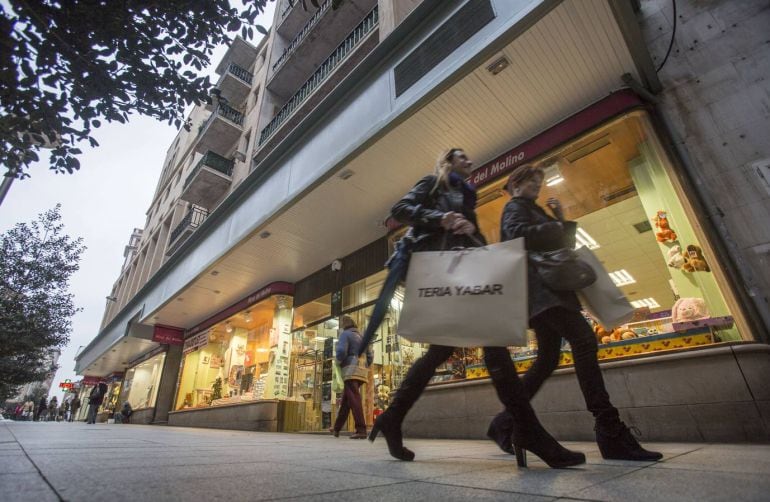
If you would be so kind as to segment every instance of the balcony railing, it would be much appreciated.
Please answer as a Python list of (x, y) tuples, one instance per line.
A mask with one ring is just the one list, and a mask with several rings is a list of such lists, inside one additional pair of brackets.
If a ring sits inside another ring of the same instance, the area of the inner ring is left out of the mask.
[(320, 66), (318, 69), (282, 108), (266, 127), (261, 131), (259, 145), (263, 144), (272, 134), (278, 130), (285, 120), (289, 118), (296, 109), (312, 94), (314, 90), (326, 80), (329, 76), (359, 44), (364, 38), (378, 26), (378, 10), (376, 6), (351, 33)]
[(331, 5), (331, 0), (326, 0), (305, 25), (293, 40), (292, 40), (272, 67), (273, 73), (284, 64), (288, 58), (302, 42), (318, 21), (329, 8)]
[(183, 186), (183, 189), (187, 187), (197, 174), (204, 166), (208, 167), (228, 176), (232, 175), (234, 165), (234, 161), (221, 156), (211, 151), (207, 151), (187, 177)]
[(228, 68), (228, 72), (247, 84), (251, 85), (253, 79), (253, 75), (248, 71), (238, 65), (234, 63), (231, 63)]
[(193, 205), (185, 216), (170, 234), (169, 242), (172, 246), (177, 239), (185, 230), (194, 229), (204, 222), (208, 215), (208, 211), (202, 208)]

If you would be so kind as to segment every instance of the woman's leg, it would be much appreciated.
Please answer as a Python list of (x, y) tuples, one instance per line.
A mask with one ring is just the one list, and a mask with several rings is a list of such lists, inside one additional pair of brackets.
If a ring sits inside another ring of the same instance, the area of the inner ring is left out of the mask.
[(526, 460), (522, 453), (524, 449), (532, 451), (552, 467), (564, 467), (585, 463), (585, 457), (582, 453), (569, 451), (560, 445), (542, 426), (537, 418), (522, 384), (516, 372), (508, 350), (503, 347), (484, 347), (484, 353), (485, 363), (492, 379), (499, 399), (504, 405), (506, 410), (513, 418), (514, 425), (513, 442), (517, 450), (517, 461), (520, 466), (526, 466)]
[(355, 380), (351, 380), (345, 383), (345, 391), (348, 398), (348, 403), (353, 415), (356, 430), (356, 434), (360, 435), (366, 433), (366, 425), (360, 392), (361, 381)]
[[(554, 309), (550, 309), (531, 320), (531, 326), (536, 335), (538, 346), (537, 356), (533, 364), (521, 379), (526, 395), (531, 400), (545, 381), (552, 373), (558, 365), (560, 356), (561, 336), (559, 330), (552, 327), (549, 318), (549, 313)], [(491, 422), (486, 435), (495, 442), (506, 453), (513, 453), (511, 442), (514, 424), (513, 417), (504, 409)]]
[(348, 381), (345, 381), (341, 400), (340, 405), (337, 416), (333, 428), (334, 434), (339, 433), (347, 420), (349, 413), (350, 409), (350, 405), (348, 395)]
[(417, 360), (411, 367), (388, 408), (376, 420), (369, 437), (370, 441), (374, 441), (378, 433), (382, 432), (387, 442), (389, 453), (395, 458), (402, 460), (411, 461), (415, 454), (403, 446), (401, 424), (409, 410), (417, 400), (434, 373), (436, 368), (450, 357), (453, 351), (452, 347), (437, 345), (431, 345), (425, 355)]
[(662, 459), (662, 454), (644, 449), (633, 436), (627, 426), (620, 420), (618, 410), (612, 405), (603, 380), (597, 357), (598, 346), (592, 329), (580, 313), (560, 308), (553, 318), (562, 325), (564, 336), (571, 344), (576, 374), (588, 409), (596, 419), (595, 429), (598, 446), (604, 458), (628, 460), (652, 461)]

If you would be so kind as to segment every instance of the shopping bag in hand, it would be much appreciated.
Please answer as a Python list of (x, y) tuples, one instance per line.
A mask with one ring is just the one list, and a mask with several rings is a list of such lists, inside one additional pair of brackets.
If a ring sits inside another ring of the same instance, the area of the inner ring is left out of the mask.
[(481, 247), (458, 250), (416, 252), (412, 254), (406, 281), (404, 305), (399, 321), (398, 334), (414, 342), (463, 347), (527, 345), (526, 331), (528, 323), (527, 286), (527, 256), (522, 238)]

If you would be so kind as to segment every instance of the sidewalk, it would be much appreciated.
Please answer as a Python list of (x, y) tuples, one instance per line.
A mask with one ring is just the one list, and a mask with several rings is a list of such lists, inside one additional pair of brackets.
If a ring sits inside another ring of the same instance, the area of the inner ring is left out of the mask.
[(552, 470), (531, 454), (529, 469), (517, 469), (514, 458), (499, 451), (491, 442), (464, 440), (405, 440), (418, 456), (414, 462), (402, 462), (389, 458), (382, 436), (374, 443), (320, 435), (268, 433), (130, 425), (11, 422), (0, 422), (0, 501), (50, 501), (262, 500), (283, 499), (345, 501), (514, 500), (540, 501), (557, 500), (675, 501), (682, 500), (718, 500), (745, 501), (770, 499), (770, 444), (733, 445), (650, 443), (645, 445), (664, 452), (664, 460), (655, 464), (602, 460), (594, 443), (565, 442), (565, 446), (585, 452), (589, 463), (576, 469)]

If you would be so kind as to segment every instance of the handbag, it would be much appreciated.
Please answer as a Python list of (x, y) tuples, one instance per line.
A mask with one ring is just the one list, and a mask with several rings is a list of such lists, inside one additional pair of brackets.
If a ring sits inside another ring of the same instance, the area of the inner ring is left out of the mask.
[(607, 330), (611, 330), (631, 320), (635, 310), (623, 293), (613, 282), (596, 256), (586, 247), (581, 247), (576, 252), (582, 261), (588, 264), (596, 271), (597, 279), (593, 284), (577, 292), (583, 306), (599, 324)]
[(404, 302), (397, 333), (413, 342), (436, 344), (454, 347), (501, 347), (527, 344), (526, 331), (528, 324), (527, 283), (527, 256), (524, 246), (522, 238), (489, 245), (461, 250), (413, 252), (407, 274)]
[(335, 359), (333, 362), (333, 372), (332, 387), (332, 391), (336, 393), (341, 393), (344, 389), (344, 379), (341, 368), (339, 362)]
[(366, 365), (366, 355), (362, 354), (357, 360), (356, 363), (350, 364), (342, 368), (343, 380), (359, 380), (364, 382), (368, 382), (368, 375), (369, 371)]
[(568, 248), (561, 248), (553, 251), (535, 252), (529, 252), (529, 258), (534, 264), (538, 275), (548, 288), (555, 291), (574, 291), (583, 289), (594, 283), (597, 279), (597, 274), (591, 266), (580, 258), (576, 251)]

